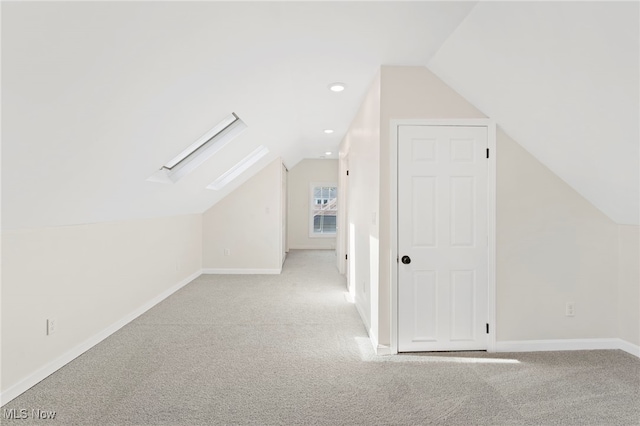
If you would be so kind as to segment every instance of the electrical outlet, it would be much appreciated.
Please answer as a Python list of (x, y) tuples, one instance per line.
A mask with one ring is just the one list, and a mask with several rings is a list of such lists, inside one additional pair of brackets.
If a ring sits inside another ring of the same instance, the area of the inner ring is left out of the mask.
[(224, 251), (224, 256), (230, 256), (231, 252), (229, 248), (225, 248)]
[(571, 317), (575, 316), (575, 306), (574, 302), (567, 302), (566, 305), (566, 310), (565, 315)]
[(51, 335), (55, 333), (57, 328), (57, 319), (53, 318), (49, 318), (51, 319), (47, 319), (47, 335)]

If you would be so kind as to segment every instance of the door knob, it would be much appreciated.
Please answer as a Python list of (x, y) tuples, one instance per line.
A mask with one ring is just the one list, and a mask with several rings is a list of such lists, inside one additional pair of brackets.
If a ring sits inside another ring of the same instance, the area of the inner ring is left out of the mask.
[(411, 259), (410, 257), (405, 255), (406, 256), (402, 256), (401, 260), (403, 264), (409, 264), (411, 263)]

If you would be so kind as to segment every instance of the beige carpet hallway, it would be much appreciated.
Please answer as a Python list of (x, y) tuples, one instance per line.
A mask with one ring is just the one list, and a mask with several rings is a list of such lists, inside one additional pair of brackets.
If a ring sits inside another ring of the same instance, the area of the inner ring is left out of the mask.
[[(585, 351), (505, 354), (465, 353), (375, 356), (355, 306), (345, 300), (345, 282), (335, 269), (335, 254), (330, 251), (291, 251), (281, 275), (224, 276), (204, 275), (2, 408), (1, 424), (78, 425), (534, 425), (640, 425), (640, 360), (622, 351)], [(32, 408), (57, 412), (54, 420), (32, 419)], [(29, 410), (28, 420), (8, 420), (6, 414), (11, 410)]]

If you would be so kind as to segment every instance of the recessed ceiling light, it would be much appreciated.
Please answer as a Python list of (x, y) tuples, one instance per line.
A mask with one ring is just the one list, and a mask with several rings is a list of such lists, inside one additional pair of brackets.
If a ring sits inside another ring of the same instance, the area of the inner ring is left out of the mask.
[(326, 134), (330, 134), (334, 132), (334, 130), (330, 129), (325, 129), (324, 132)]
[(334, 92), (343, 92), (341, 91), (345, 90), (346, 86), (344, 83), (334, 82), (336, 83), (332, 83), (329, 85), (329, 89)]
[(333, 153), (331, 151), (327, 151), (326, 153), (325, 151), (325, 155), (329, 156), (330, 155)]

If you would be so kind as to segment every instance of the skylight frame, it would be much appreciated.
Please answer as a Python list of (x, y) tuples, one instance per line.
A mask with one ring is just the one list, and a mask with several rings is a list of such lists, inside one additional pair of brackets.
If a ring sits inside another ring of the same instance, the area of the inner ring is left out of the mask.
[(155, 173), (146, 180), (163, 183), (174, 183), (187, 174), (194, 170), (241, 133), (247, 129), (247, 125), (243, 122), (235, 112), (225, 118), (179, 154), (166, 163)]
[(224, 173), (205, 188), (212, 190), (219, 190), (235, 179), (269, 153), (269, 149), (263, 145), (261, 145)]

